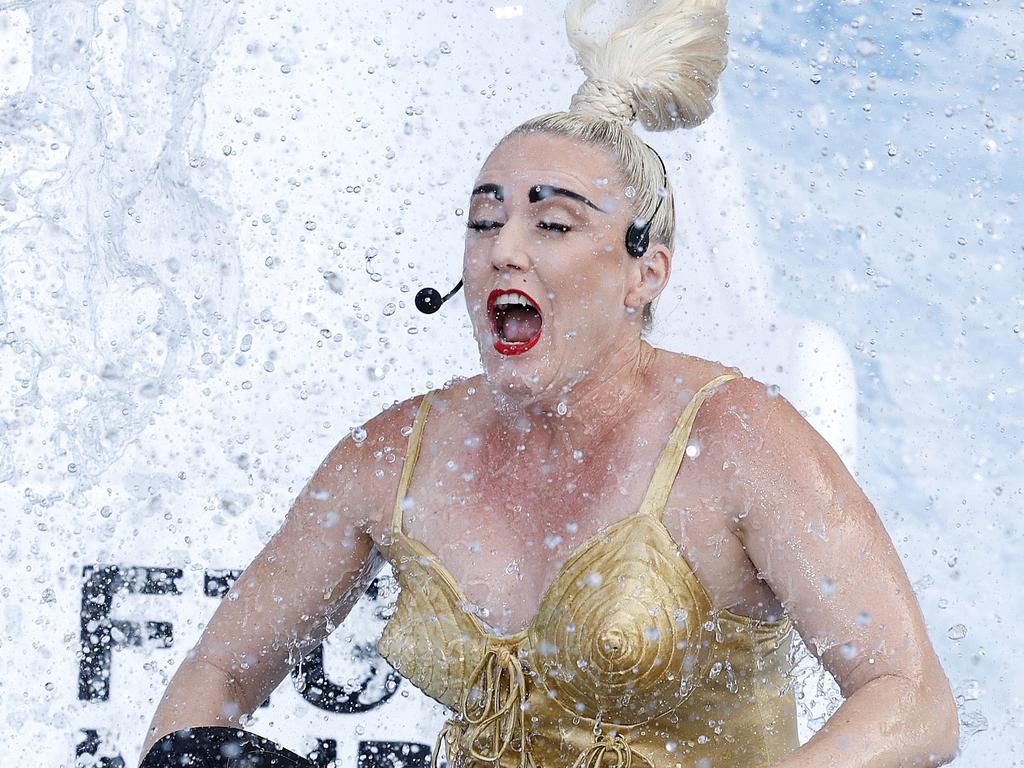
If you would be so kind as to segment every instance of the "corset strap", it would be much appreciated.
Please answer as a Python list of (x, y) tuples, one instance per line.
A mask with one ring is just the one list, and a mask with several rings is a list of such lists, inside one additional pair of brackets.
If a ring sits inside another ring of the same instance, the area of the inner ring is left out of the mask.
[(443, 741), (445, 746), (446, 755), (451, 766), (455, 765), (455, 758), (458, 752), (459, 744), (464, 728), (464, 724), (456, 720), (448, 719), (440, 731), (436, 739), (433, 752), (431, 758), (431, 768), (438, 768), (438, 760), (440, 752), (440, 747)]
[[(613, 735), (601, 734), (596, 736), (593, 744), (582, 751), (573, 763), (572, 768), (631, 768), (635, 760), (648, 768), (654, 768), (649, 759), (634, 750), (627, 740), (621, 734), (615, 733)], [(607, 755), (614, 756), (614, 762), (606, 766), (604, 764)]]
[(436, 768), (436, 757), (443, 735), (449, 757), (464, 749), (476, 760), (497, 765), (500, 758), (511, 747), (520, 753), (519, 768), (534, 768), (534, 764), (528, 755), (524, 705), (526, 700), (525, 677), (518, 655), (504, 645), (489, 647), (468, 680), (462, 701), (461, 721), (449, 720), (438, 737), (431, 768)]

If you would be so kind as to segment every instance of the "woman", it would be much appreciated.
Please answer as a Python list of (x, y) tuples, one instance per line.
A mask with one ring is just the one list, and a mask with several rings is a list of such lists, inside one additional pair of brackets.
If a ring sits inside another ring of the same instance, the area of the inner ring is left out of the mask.
[[(486, 161), (471, 194), (463, 279), (484, 373), (390, 408), (338, 443), (300, 495), (280, 531), (245, 571), (172, 681), (154, 717), (145, 746), (185, 726), (235, 724), (268, 696), (298, 657), (317, 645), (342, 620), (386, 559), (394, 566), (402, 591), (378, 649), (401, 674), (456, 713), (437, 737), (454, 765), (539, 766), (855, 766), (940, 765), (956, 755), (958, 727), (955, 705), (904, 570), (871, 504), (828, 444), (783, 397), (731, 367), (651, 347), (642, 337), (672, 268), (673, 200), (664, 165), (629, 126), (637, 117), (651, 131), (697, 125), (707, 117), (725, 59), (726, 16), (719, 0), (671, 0), (635, 18), (600, 46), (583, 39), (580, 18), (592, 0), (568, 9), (568, 35), (588, 76), (568, 111), (529, 120), (502, 139)], [(838, 681), (847, 701), (808, 743), (799, 747), (786, 657), (795, 628)]]

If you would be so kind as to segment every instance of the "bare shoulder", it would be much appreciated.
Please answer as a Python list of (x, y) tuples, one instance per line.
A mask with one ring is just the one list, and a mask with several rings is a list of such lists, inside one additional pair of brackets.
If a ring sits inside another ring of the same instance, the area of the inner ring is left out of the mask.
[(351, 429), (335, 446), (325, 460), (323, 469), (327, 470), (338, 486), (365, 510), (361, 523), (380, 552), (386, 554), (389, 538), (386, 534), (390, 525), (394, 501), (405, 459), (408, 442), (418, 409), (426, 393), (421, 393), (390, 405), (364, 423)]
[(694, 431), (701, 430), (735, 454), (742, 455), (762, 447), (769, 425), (777, 438), (814, 429), (782, 394), (777, 387), (745, 375), (736, 367), (719, 366), (711, 369), (709, 380), (730, 372), (736, 376), (721, 382), (708, 392), (695, 420)]
[(747, 512), (736, 530), (742, 535), (750, 534), (752, 528), (781, 531), (800, 528), (802, 504), (817, 510), (827, 500), (843, 500), (845, 515), (862, 514), (875, 523), (875, 511), (835, 450), (794, 405), (777, 388), (751, 377), (742, 376), (722, 383), (705, 404), (701, 417), (706, 429), (715, 436), (713, 442), (720, 455), (716, 457), (730, 466), (728, 489), (729, 498)]
[[(792, 405), (782, 396), (777, 387), (745, 375), (737, 368), (714, 363), (702, 368), (699, 385), (713, 381), (725, 374), (736, 374), (733, 378), (723, 380), (707, 390), (691, 427), (691, 442), (699, 446), (699, 461), (706, 470), (706, 481), (715, 489), (715, 497), (727, 503), (717, 508), (738, 509), (739, 497), (747, 496), (743, 487), (755, 473), (762, 474), (767, 466), (779, 478), (786, 474), (784, 465), (797, 455), (816, 455), (823, 450), (830, 450), (824, 440)], [(803, 450), (795, 450), (799, 443)]]

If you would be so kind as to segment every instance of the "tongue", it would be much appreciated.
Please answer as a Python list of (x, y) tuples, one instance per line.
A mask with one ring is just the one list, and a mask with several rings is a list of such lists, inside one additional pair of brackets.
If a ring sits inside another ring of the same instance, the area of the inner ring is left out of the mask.
[(538, 334), (541, 328), (541, 318), (536, 311), (523, 307), (511, 307), (502, 312), (500, 331), (503, 338), (510, 342), (526, 342)]

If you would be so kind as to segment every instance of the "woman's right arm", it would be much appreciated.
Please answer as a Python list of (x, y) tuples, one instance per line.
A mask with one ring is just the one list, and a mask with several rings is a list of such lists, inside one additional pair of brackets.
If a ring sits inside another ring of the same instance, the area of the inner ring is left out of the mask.
[[(374, 447), (353, 441), (350, 436), (338, 442), (295, 501), (279, 531), (247, 567), (220, 604), (198, 642), (175, 673), (153, 717), (142, 750), (142, 758), (159, 738), (182, 728), (210, 725), (238, 726), (240, 716), (251, 714), (272, 692), (300, 658), (319, 645), (347, 615), (383, 563), (368, 531), (383, 518), (387, 488), (392, 485), (394, 464), (388, 465), (384, 479), (374, 476), (382, 462), (373, 457)], [(398, 423), (405, 408), (395, 406), (365, 425), (370, 435), (398, 434)]]

